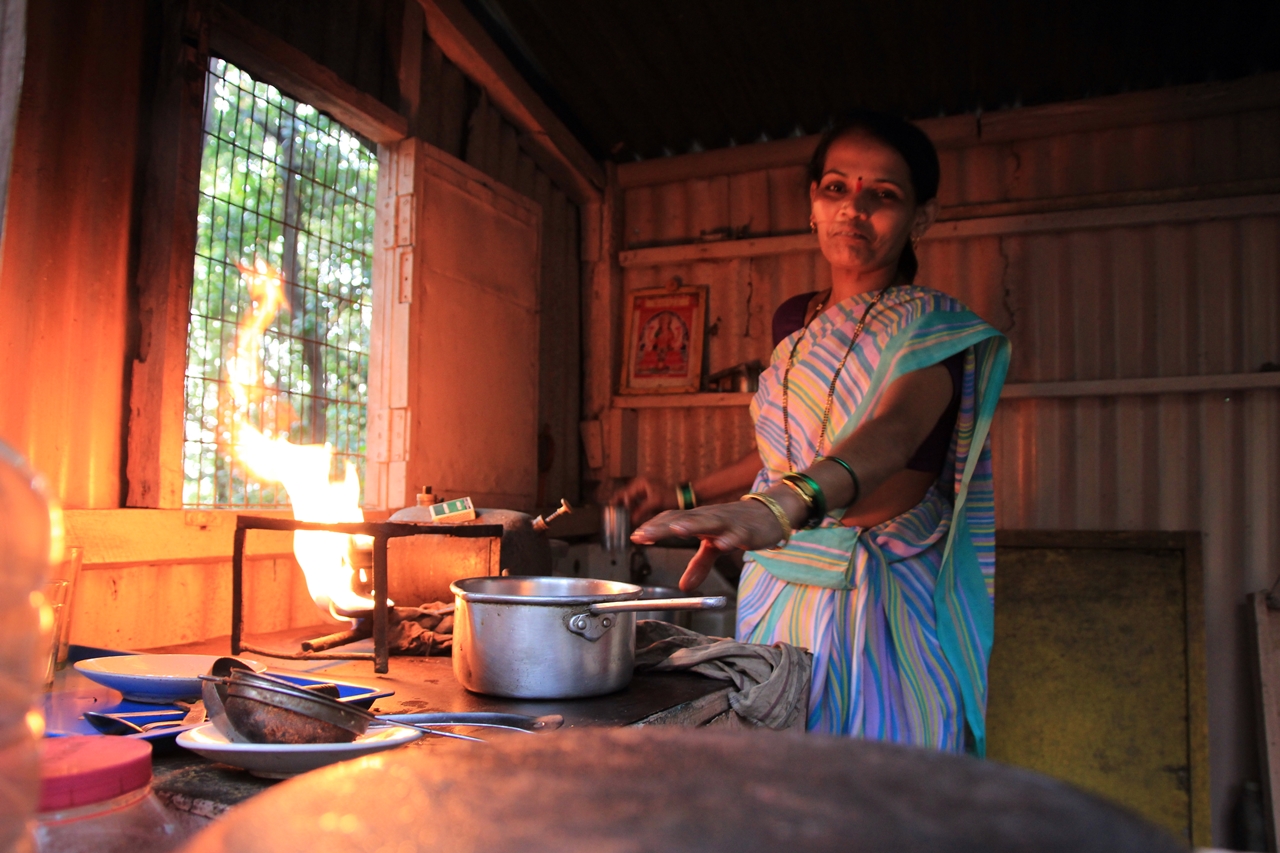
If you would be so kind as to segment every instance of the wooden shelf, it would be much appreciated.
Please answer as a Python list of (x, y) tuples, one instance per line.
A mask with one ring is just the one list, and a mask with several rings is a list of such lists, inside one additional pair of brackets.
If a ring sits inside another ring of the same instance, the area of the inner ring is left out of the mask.
[[(932, 241), (972, 237), (1150, 225), (1274, 215), (1280, 212), (1280, 180), (1262, 179), (1209, 187), (1190, 187), (1063, 198), (977, 204), (944, 210), (940, 219), (922, 239)], [(820, 250), (816, 235), (808, 233), (638, 248), (618, 252), (619, 265), (626, 268), (702, 262)]]
[[(1160, 394), (1222, 392), (1280, 388), (1280, 371), (1238, 374), (1023, 383), (1011, 383), (1004, 386), (1001, 397), (1007, 399), (1153, 395)], [(613, 408), (624, 409), (724, 407), (748, 406), (755, 393), (695, 393), (659, 395), (618, 395), (613, 397)]]
[(676, 408), (725, 407), (748, 406), (754, 396), (754, 392), (731, 393), (708, 392), (703, 393), (668, 394), (660, 395), (618, 395), (613, 397), (613, 407), (623, 409)]

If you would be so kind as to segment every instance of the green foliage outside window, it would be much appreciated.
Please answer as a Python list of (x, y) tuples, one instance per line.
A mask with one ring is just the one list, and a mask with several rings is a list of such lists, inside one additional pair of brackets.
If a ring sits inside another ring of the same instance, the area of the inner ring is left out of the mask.
[(230, 455), (225, 361), (235, 354), (236, 328), (253, 310), (238, 267), (252, 267), (259, 258), (282, 275), (289, 304), (265, 332), (260, 356), (264, 371), (261, 394), (251, 409), (250, 420), (260, 429), (299, 444), (331, 443), (338, 472), (347, 458), (356, 462), (363, 476), (377, 158), (370, 146), (342, 125), (219, 59), (212, 59), (207, 77), (204, 144), (199, 193), (198, 232), (188, 342), (184, 455), (184, 504), (190, 506), (269, 506), (287, 504), (287, 496), (278, 485), (256, 482)]

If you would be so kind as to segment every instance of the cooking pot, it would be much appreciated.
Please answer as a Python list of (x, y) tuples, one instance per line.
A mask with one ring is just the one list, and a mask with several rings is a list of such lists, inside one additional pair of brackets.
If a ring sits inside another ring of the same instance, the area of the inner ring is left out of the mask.
[(630, 682), (635, 662), (635, 611), (713, 609), (725, 606), (724, 596), (693, 598), (639, 600), (643, 589), (637, 585), (592, 579), (553, 577), (485, 577), (459, 580), (450, 585), (455, 595), (453, 662), (455, 676), (465, 688), (476, 693), (521, 699), (563, 699), (602, 695), (622, 689)]

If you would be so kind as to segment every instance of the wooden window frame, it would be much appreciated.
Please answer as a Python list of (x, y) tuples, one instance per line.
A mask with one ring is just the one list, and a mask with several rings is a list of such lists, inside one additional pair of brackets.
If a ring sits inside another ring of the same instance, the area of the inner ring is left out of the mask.
[[(137, 282), (139, 331), (138, 356), (132, 365), (126, 465), (127, 507), (181, 510), (183, 487), (182, 451), (185, 413), (184, 384), (202, 146), (205, 80), (210, 55), (218, 56), (307, 103), (378, 144), (380, 169), (386, 166), (386, 146), (408, 137), (417, 96), (401, 99), (408, 118), (351, 85), (298, 50), (219, 3), (210, 8), (195, 0), (176, 10), (166, 3), (162, 29), (160, 80), (153, 101), (148, 164), (144, 175)], [(402, 57), (401, 89), (407, 93), (417, 93), (422, 25), (421, 10), (413, 3), (406, 3), (406, 33), (419, 37), (406, 37)], [(380, 180), (378, 204), (382, 203), (384, 182)]]

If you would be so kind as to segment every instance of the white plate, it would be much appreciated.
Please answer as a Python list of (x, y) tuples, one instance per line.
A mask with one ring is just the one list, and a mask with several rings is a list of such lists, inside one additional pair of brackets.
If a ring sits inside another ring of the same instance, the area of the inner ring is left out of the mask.
[(425, 735), (422, 731), (399, 727), (374, 728), (350, 743), (295, 744), (246, 744), (229, 742), (210, 722), (178, 734), (176, 743), (210, 760), (246, 770), (253, 775), (268, 778), (286, 778), (334, 763), (394, 748), (416, 740)]
[[(214, 661), (221, 657), (213, 655), (174, 654), (141, 654), (111, 656), (79, 661), (74, 664), (75, 669), (91, 680), (121, 692), (126, 699), (144, 703), (165, 704), (183, 700), (195, 700), (201, 697), (200, 675), (208, 673)], [(263, 672), (267, 667), (255, 661), (239, 658), (256, 672)]]

